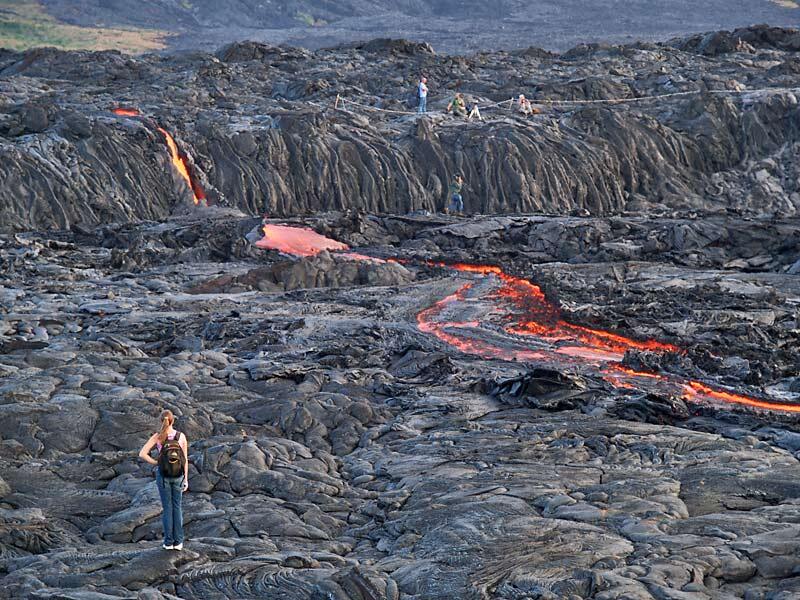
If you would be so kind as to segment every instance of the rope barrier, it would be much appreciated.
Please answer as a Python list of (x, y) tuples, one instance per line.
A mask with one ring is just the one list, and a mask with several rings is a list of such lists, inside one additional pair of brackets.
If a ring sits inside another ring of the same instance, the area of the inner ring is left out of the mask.
[(628, 98), (606, 99), (582, 100), (546, 100), (545, 102), (549, 104), (568, 104), (627, 103), (675, 97), (687, 96), (705, 93), (723, 95), (741, 95), (774, 92), (794, 92), (800, 90), (797, 86), (792, 88), (766, 88), (746, 90), (694, 90), (657, 95)]
[[(337, 99), (340, 104), (349, 104), (375, 111), (394, 114), (412, 115), (425, 114), (446, 114), (446, 112), (438, 111), (426, 111), (426, 113), (420, 113), (417, 111), (402, 111), (377, 107), (364, 104), (347, 99), (337, 94)], [(512, 99), (486, 105), (479, 107), (481, 111), (498, 107), (504, 104), (509, 104), (514, 102), (513, 97)]]
[[(766, 88), (743, 90), (693, 90), (656, 95), (627, 98), (594, 99), (574, 100), (554, 100), (546, 99), (532, 102), (533, 104), (546, 105), (579, 105), (632, 103), (695, 95), (704, 93), (720, 95), (741, 95), (782, 92), (799, 92), (800, 87), (780, 87), (778, 88)], [(430, 114), (447, 114), (441, 111), (433, 111), (422, 113), (415, 111), (403, 111), (372, 106), (354, 101), (337, 94), (334, 105), (335, 109), (348, 104), (369, 110), (391, 114), (407, 115)], [(478, 107), (480, 111), (490, 110), (508, 104), (510, 109), (516, 99), (510, 99)]]

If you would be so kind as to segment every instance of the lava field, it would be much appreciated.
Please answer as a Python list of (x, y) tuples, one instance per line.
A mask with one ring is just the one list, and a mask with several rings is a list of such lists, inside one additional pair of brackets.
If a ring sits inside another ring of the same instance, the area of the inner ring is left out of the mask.
[[(3, 237), (2, 453), (4, 597), (231, 598), (658, 598), (683, 593), (695, 598), (790, 597), (795, 587), (798, 479), (797, 307), (800, 291), (796, 276), (762, 267), (739, 268), (793, 223), (716, 218), (714, 244), (702, 235), (709, 221), (606, 218), (322, 215), (301, 221), (262, 222), (224, 209), (199, 207), (167, 221), (103, 226), (91, 232), (29, 233)], [(191, 441), (190, 491), (184, 498), (188, 544), (180, 554), (160, 550), (160, 506), (151, 475), (134, 456), (160, 408), (171, 407)], [(595, 249), (676, 237), (685, 243), (640, 260), (508, 261), (524, 238), (549, 242), (556, 253), (596, 235)], [(722, 266), (685, 266), (685, 257), (711, 249)], [(462, 262), (469, 255), (488, 259), (484, 265)]]
[[(800, 187), (800, 112), (795, 92), (800, 32), (753, 28), (629, 46), (584, 46), (559, 56), (538, 51), (440, 58), (423, 46), (398, 41), (318, 52), (239, 43), (217, 52), (124, 58), (113, 53), (0, 53), (0, 599), (135, 600), (275, 598), (294, 600), (580, 599), (785, 600), (800, 597)], [(183, 498), (187, 545), (179, 552), (161, 550), (161, 506), (150, 468), (136, 457), (166, 407), (190, 440), (189, 490)], [(532, 118), (487, 110), (485, 122), (467, 124), (440, 113), (444, 96), (432, 95), (432, 115), (416, 118), (386, 91), (410, 82), (422, 68), (440, 81), (453, 69), (466, 92), (497, 103), (526, 85), (546, 110)], [(457, 169), (465, 174), (468, 216), (441, 215), (448, 179)], [(699, 93), (623, 105), (611, 101), (693, 88)], [(399, 113), (338, 108), (336, 93), (368, 105)], [(608, 103), (556, 106), (555, 101), (608, 99)]]

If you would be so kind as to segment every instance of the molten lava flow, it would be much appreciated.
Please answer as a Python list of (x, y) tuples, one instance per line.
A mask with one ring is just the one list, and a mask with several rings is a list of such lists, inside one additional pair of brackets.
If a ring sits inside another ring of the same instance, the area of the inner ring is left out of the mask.
[(447, 312), (458, 314), (455, 304), (467, 302), (466, 294), (474, 284), (467, 284), (457, 292), (418, 314), (417, 320), (420, 330), (434, 335), (441, 340), (463, 352), (487, 358), (524, 361), (541, 361), (559, 366), (564, 364), (564, 356), (568, 356), (572, 366), (581, 363), (590, 368), (599, 369), (602, 378), (616, 387), (631, 389), (647, 389), (672, 395), (682, 391), (684, 399), (696, 402), (705, 401), (718, 401), (771, 410), (800, 413), (800, 405), (762, 400), (715, 388), (699, 382), (682, 380), (677, 377), (637, 371), (620, 365), (626, 351), (681, 352), (676, 346), (651, 340), (638, 341), (613, 333), (569, 323), (562, 319), (557, 308), (547, 301), (541, 289), (527, 280), (509, 275), (496, 266), (434, 263), (429, 261), (430, 266), (441, 266), (464, 272), (497, 277), (501, 286), (490, 296), (505, 305), (504, 318), (511, 323), (503, 327), (505, 333), (546, 343), (550, 349), (535, 350), (514, 348), (513, 344), (502, 345), (476, 340), (472, 337), (461, 337), (459, 333), (470, 335), (468, 329), (485, 331), (488, 320), (483, 323), (446, 321)]
[(517, 360), (531, 361), (544, 359), (547, 355), (534, 351), (509, 349), (494, 345), (486, 341), (465, 337), (460, 337), (450, 331), (455, 330), (479, 329), (482, 324), (478, 321), (459, 322), (451, 321), (440, 321), (439, 319), (446, 310), (448, 306), (465, 300), (468, 291), (472, 288), (474, 284), (466, 284), (454, 293), (440, 300), (432, 306), (418, 313), (417, 318), (418, 328), (423, 332), (431, 334), (448, 344), (467, 354), (474, 354), (488, 359)]
[(616, 387), (631, 389), (637, 389), (636, 383), (645, 382), (660, 382), (667, 381), (666, 377), (656, 374), (647, 372), (637, 371), (623, 366), (617, 363), (611, 363), (602, 368), (602, 378)]
[(383, 264), (389, 262), (396, 262), (391, 260), (387, 260), (358, 253), (351, 252), (347, 252), (339, 255), (350, 260), (357, 261), (370, 262), (378, 264)]
[(724, 390), (715, 389), (705, 384), (695, 381), (690, 381), (683, 386), (684, 393), (683, 398), (690, 401), (703, 398), (752, 407), (771, 410), (800, 413), (800, 405), (768, 401), (737, 394)]
[(276, 250), (288, 254), (298, 256), (313, 256), (324, 250), (348, 250), (348, 246), (319, 234), (310, 229), (279, 225), (267, 224), (263, 226), (264, 237), (255, 244), (260, 248)]
[(655, 341), (638, 341), (608, 332), (572, 324), (561, 319), (558, 308), (546, 300), (545, 295), (539, 287), (525, 279), (509, 275), (496, 266), (461, 264), (446, 265), (442, 263), (432, 263), (436, 266), (443, 266), (464, 272), (496, 275), (502, 281), (502, 286), (496, 293), (498, 297), (505, 299), (517, 308), (514, 323), (506, 328), (507, 332), (519, 335), (532, 335), (553, 342), (569, 342), (573, 344), (564, 348), (564, 353), (571, 354), (566, 348), (573, 348), (576, 355), (593, 355), (601, 360), (620, 360), (626, 351), (633, 349), (642, 351), (675, 352), (681, 351), (675, 346)]
[(113, 113), (117, 115), (133, 117), (140, 116), (140, 112), (138, 110), (129, 108), (117, 108), (112, 110)]
[(174, 139), (171, 134), (164, 129), (160, 127), (158, 129), (165, 138), (171, 157), (173, 165), (192, 191), (195, 205), (206, 199), (204, 191), (201, 186), (194, 181), (190, 174), (189, 167), (184, 157), (180, 152)]
[[(164, 136), (171, 158), (173, 165), (181, 176), (186, 182), (193, 195), (193, 200), (196, 205), (207, 199), (203, 187), (199, 185), (191, 175), (190, 169), (184, 155), (181, 154), (172, 135), (162, 128), (158, 127), (159, 132)], [(138, 117), (142, 114), (135, 108), (120, 108), (111, 109), (113, 113), (120, 116), (133, 117)]]
[[(424, 261), (427, 266), (441, 267), (485, 277), (475, 282), (467, 283), (455, 292), (417, 314), (418, 329), (465, 353), (491, 359), (543, 363), (557, 368), (567, 366), (600, 375), (604, 380), (619, 388), (647, 390), (672, 396), (681, 393), (684, 399), (694, 402), (711, 402), (718, 401), (762, 409), (800, 413), (800, 405), (787, 402), (761, 400), (674, 376), (637, 371), (620, 364), (627, 350), (662, 352), (682, 352), (677, 346), (651, 340), (637, 341), (618, 334), (569, 323), (562, 318), (557, 307), (548, 301), (540, 288), (527, 280), (507, 274), (498, 266)], [(306, 229), (277, 225), (264, 225), (265, 238), (257, 242), (258, 246), (300, 256), (313, 256), (324, 250), (348, 250), (347, 246)], [(370, 257), (352, 253), (342, 255), (354, 260), (375, 260)], [(388, 259), (387, 262), (410, 263), (408, 259)]]

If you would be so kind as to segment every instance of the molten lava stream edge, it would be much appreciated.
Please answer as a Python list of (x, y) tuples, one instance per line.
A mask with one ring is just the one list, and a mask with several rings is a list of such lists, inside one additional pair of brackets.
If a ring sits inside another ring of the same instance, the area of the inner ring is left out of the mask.
[[(626, 350), (630, 349), (659, 352), (682, 352), (677, 346), (652, 340), (638, 341), (616, 334), (569, 323), (560, 318), (560, 310), (547, 301), (541, 288), (526, 279), (507, 274), (500, 266), (463, 263), (448, 264), (440, 261), (415, 261), (395, 257), (388, 260), (405, 264), (415, 264), (498, 278), (502, 284), (497, 296), (509, 302), (521, 316), (520, 321), (505, 328), (506, 332), (520, 337), (533, 336), (547, 340), (569, 340), (573, 344), (571, 353), (558, 349), (552, 353), (590, 362), (606, 362), (605, 370), (600, 369), (599, 376), (616, 387), (642, 389), (631, 382), (662, 382), (681, 390), (683, 399), (690, 402), (719, 402), (767, 410), (800, 413), (800, 405), (766, 400), (738, 394), (699, 382), (660, 374), (635, 371), (619, 364)], [(531, 362), (548, 358), (548, 353), (534, 350), (516, 350), (496, 347), (485, 341), (463, 338), (447, 330), (454, 330), (478, 327), (480, 322), (439, 322), (435, 319), (450, 305), (464, 300), (475, 284), (467, 283), (454, 293), (416, 314), (419, 331), (433, 335), (443, 342), (462, 352), (488, 359), (527, 361)], [(264, 224), (265, 237), (257, 243), (258, 247), (276, 250), (297, 256), (312, 256), (324, 250), (335, 251), (350, 250), (347, 245), (318, 234), (311, 229), (269, 224)], [(370, 259), (364, 255), (349, 253), (348, 258), (352, 260)]]

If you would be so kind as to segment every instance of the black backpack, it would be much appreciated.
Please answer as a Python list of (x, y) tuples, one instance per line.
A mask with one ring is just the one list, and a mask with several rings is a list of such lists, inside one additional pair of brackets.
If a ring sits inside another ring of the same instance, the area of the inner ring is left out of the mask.
[(180, 432), (176, 432), (174, 439), (167, 439), (162, 446), (159, 455), (158, 462), (159, 472), (163, 478), (177, 478), (183, 475), (186, 462), (186, 459), (183, 450), (179, 444)]

